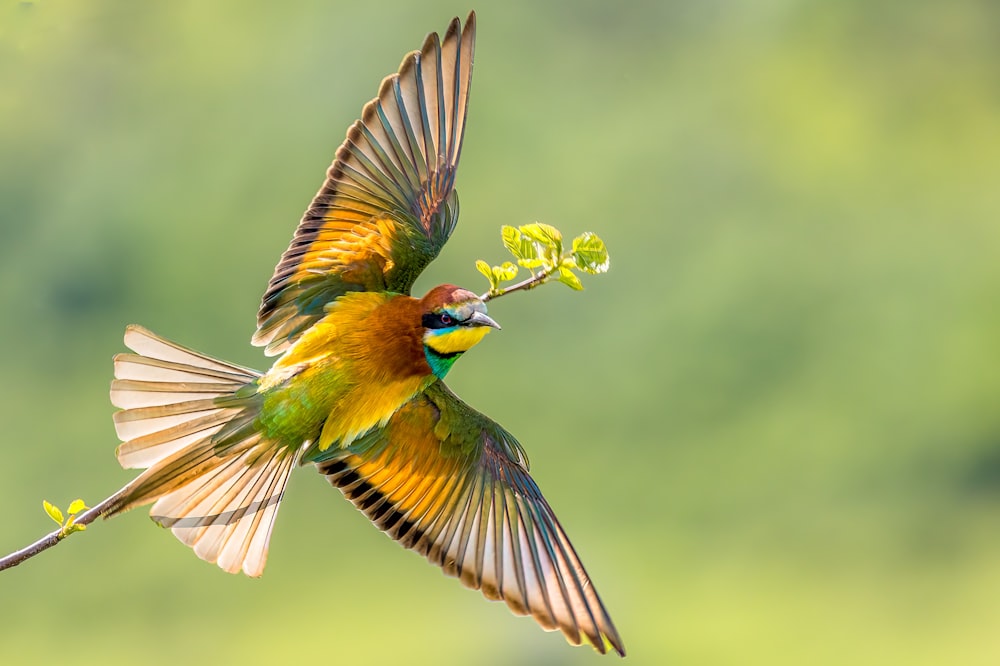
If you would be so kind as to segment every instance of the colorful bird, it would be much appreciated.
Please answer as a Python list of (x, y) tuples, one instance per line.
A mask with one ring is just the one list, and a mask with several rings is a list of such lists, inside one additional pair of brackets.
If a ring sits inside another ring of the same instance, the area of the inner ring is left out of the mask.
[(111, 392), (122, 466), (146, 470), (111, 499), (104, 517), (153, 502), (151, 515), (203, 558), (229, 572), (262, 575), (271, 531), (292, 468), (311, 462), (384, 532), (491, 599), (505, 601), (515, 614), (531, 614), (545, 630), (560, 629), (572, 644), (589, 643), (603, 654), (610, 648), (624, 656), (623, 643), (569, 540), (530, 475), (522, 446), (503, 428), (456, 397), (442, 381), (458, 358), (498, 327), (480, 297), (452, 285), (437, 286), (420, 299), (408, 295), (416, 276), (436, 257), (455, 227), (459, 202), (453, 186), (464, 131), (473, 60), (475, 13), (462, 25), (453, 19), (443, 39), (434, 33), (389, 76), (352, 126), (276, 269), (263, 298), (253, 342), (280, 358), (263, 374), (188, 350), (135, 325), (126, 330), (125, 343), (134, 353), (117, 355)]

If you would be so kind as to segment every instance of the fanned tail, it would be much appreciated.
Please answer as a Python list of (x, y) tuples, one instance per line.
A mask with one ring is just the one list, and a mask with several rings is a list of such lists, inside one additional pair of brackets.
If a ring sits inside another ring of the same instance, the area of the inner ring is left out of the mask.
[(247, 390), (262, 375), (253, 370), (213, 359), (165, 340), (140, 326), (127, 327), (124, 344), (135, 353), (115, 357), (115, 377), (111, 390), (112, 403), (122, 409), (114, 415), (116, 430), (123, 442), (117, 450), (118, 459), (124, 468), (145, 468), (144, 472), (117, 494), (118, 498), (103, 515), (108, 517), (152, 502), (151, 517), (172, 532), (202, 559), (216, 563), (227, 572), (259, 576), (264, 570), (270, 536), (289, 475), (297, 460), (297, 449), (267, 439), (254, 427), (260, 404), (255, 391)]

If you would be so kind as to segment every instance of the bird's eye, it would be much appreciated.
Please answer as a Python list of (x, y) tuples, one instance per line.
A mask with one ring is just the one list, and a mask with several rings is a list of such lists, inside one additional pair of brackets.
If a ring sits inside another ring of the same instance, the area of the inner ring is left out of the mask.
[(453, 319), (450, 315), (446, 313), (442, 313), (439, 318), (440, 322), (445, 326), (449, 326), (453, 323)]

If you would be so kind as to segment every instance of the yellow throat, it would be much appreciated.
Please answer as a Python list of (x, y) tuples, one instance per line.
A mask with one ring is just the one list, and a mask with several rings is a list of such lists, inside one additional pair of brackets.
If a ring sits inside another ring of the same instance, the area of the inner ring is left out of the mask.
[(473, 327), (460, 327), (445, 333), (429, 334), (424, 337), (425, 344), (438, 353), (443, 355), (459, 353), (467, 351), (480, 342), (491, 329), (487, 326), (475, 326)]

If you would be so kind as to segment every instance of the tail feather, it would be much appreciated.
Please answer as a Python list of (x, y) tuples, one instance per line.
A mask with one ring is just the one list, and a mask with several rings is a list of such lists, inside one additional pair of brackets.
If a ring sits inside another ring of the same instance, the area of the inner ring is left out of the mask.
[(231, 383), (202, 383), (142, 381), (122, 379), (115, 379), (112, 385), (110, 396), (113, 406), (123, 409), (131, 409), (141, 407), (168, 405), (181, 402), (213, 398), (228, 395), (239, 387)]
[(200, 557), (232, 573), (242, 571), (251, 576), (262, 575), (270, 536), (288, 478), (299, 457), (296, 448), (268, 440), (253, 428), (258, 403), (251, 399), (235, 398), (235, 394), (261, 376), (256, 371), (214, 359), (165, 340), (140, 327), (130, 325), (125, 334), (126, 345), (136, 353), (116, 356), (111, 401), (123, 409), (114, 416), (117, 433), (123, 442), (118, 449), (119, 462), (127, 468), (145, 468), (144, 472), (118, 494), (119, 500), (105, 512), (110, 516), (144, 504), (154, 503), (150, 514), (158, 523), (168, 528)]
[(172, 471), (181, 479), (193, 477), (191, 481), (182, 481), (179, 487), (159, 496), (150, 513), (154, 520), (171, 530), (182, 542), (191, 547), (200, 558), (217, 564), (231, 574), (242, 570), (250, 576), (259, 576), (263, 570), (268, 541), (289, 474), (296, 461), (296, 452), (286, 447), (276, 447), (259, 435), (233, 448), (221, 462), (213, 452), (196, 450), (176, 461)]
[(263, 557), (279, 503), (282, 498), (286, 480), (296, 458), (285, 448), (276, 448), (265, 442), (248, 442), (249, 447), (230, 457), (216, 473), (162, 497), (154, 504), (151, 514), (155, 521), (171, 529), (180, 540), (193, 548), (201, 559), (215, 562), (226, 571), (236, 572), (242, 569), (251, 576), (260, 575), (264, 565)]
[(215, 399), (202, 399), (169, 404), (134, 408), (117, 412), (113, 417), (118, 437), (125, 441), (153, 434), (184, 423), (201, 416), (220, 411)]
[(129, 325), (126, 330), (124, 341), (127, 347), (143, 357), (188, 365), (205, 370), (212, 370), (258, 377), (260, 373), (252, 369), (219, 360), (181, 346), (160, 337), (143, 327), (136, 325)]
[[(147, 428), (145, 423), (140, 421), (116, 421), (116, 427), (120, 438), (133, 437), (124, 442), (118, 447), (117, 454), (120, 464), (125, 468), (147, 468), (199, 441), (213, 436), (230, 420), (236, 416), (240, 410), (218, 408), (209, 412), (201, 411), (186, 415), (190, 419), (158, 430), (151, 430), (161, 418), (150, 419), (153, 423)], [(128, 410), (119, 414), (128, 414)]]
[(255, 376), (259, 374), (245, 371), (225, 371), (183, 363), (167, 361), (133, 354), (124, 353), (116, 356), (114, 360), (116, 377), (123, 379), (137, 379), (145, 381), (164, 381), (205, 383), (215, 381), (224, 383), (231, 382), (242, 384), (247, 376)]

